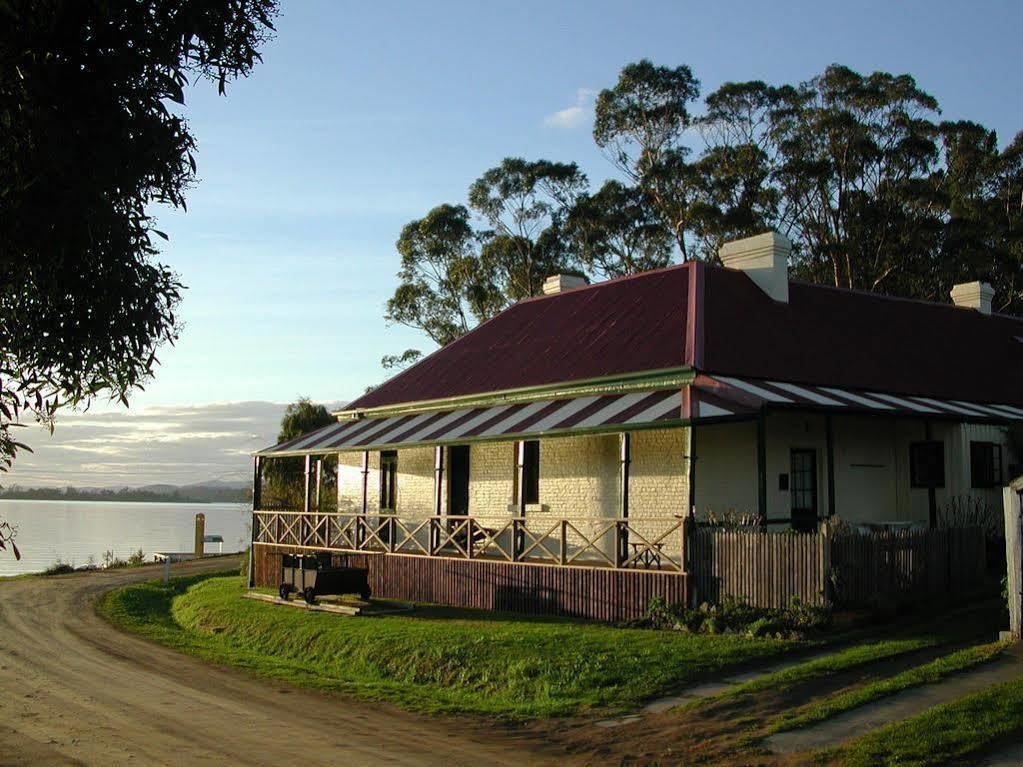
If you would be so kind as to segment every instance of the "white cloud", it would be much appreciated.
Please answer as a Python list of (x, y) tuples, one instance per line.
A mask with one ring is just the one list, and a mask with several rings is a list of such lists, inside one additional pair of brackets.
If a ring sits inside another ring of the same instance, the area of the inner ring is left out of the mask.
[(567, 130), (572, 130), (590, 123), (593, 110), (593, 101), (596, 93), (595, 89), (579, 88), (576, 95), (576, 101), (574, 105), (547, 115), (543, 120), (544, 126)]
[(188, 407), (154, 407), (138, 410), (60, 414), (53, 436), (40, 427), (21, 430), (18, 436), (32, 447), (34, 452), (20, 452), (9, 475), (0, 474), (0, 484), (31, 486), (133, 486), (157, 483), (188, 484), (216, 479), (244, 481), (251, 473), (249, 453), (273, 443), (285, 405), (267, 402), (242, 402)]

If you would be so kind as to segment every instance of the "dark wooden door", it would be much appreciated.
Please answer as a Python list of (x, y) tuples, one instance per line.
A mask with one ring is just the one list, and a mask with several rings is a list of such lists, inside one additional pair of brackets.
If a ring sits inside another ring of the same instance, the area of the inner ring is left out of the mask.
[(816, 451), (804, 449), (791, 449), (790, 472), (791, 523), (793, 529), (808, 532), (816, 529), (818, 518), (818, 505)]
[(449, 514), (453, 516), (464, 516), (469, 514), (469, 486), (470, 464), (470, 449), (468, 445), (461, 445), (449, 447), (448, 489), (449, 503)]

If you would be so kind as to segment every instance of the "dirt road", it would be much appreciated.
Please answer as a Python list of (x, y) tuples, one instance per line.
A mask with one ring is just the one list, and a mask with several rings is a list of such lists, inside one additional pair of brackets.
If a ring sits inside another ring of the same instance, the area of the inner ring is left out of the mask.
[[(432, 719), (381, 706), (289, 687), (204, 663), (114, 630), (93, 612), (96, 596), (115, 586), (158, 577), (160, 565), (136, 569), (0, 582), (0, 765), (266, 765), (270, 767), (337, 765), (515, 765), (565, 763), (564, 758), (526, 738), (473, 720)], [(175, 565), (174, 574), (187, 574), (238, 566), (234, 558)]]

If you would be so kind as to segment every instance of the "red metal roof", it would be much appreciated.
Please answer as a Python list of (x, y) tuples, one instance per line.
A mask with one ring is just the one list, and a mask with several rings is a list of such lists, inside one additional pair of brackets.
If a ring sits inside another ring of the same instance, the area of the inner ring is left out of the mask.
[(970, 309), (795, 282), (790, 283), (788, 304), (774, 302), (741, 272), (719, 268), (706, 268), (705, 298), (701, 314), (705, 348), (701, 370), (709, 373), (977, 402), (1023, 404), (1023, 323), (1022, 319), (996, 315), (987, 316)]
[(706, 373), (957, 400), (1023, 405), (1023, 320), (1004, 316), (986, 316), (969, 309), (792, 282), (787, 304), (773, 301), (743, 273), (696, 262), (522, 301), (349, 405), (346, 409), (367, 408), (686, 366)]
[(686, 267), (674, 267), (522, 301), (348, 405), (346, 410), (527, 387), (682, 366), (684, 362), (689, 273)]

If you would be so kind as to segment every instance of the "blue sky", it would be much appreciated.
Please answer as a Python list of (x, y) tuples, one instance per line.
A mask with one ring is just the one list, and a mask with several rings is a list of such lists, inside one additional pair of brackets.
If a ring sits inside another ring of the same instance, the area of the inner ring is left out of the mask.
[[(909, 72), (940, 101), (946, 118), (972, 118), (998, 130), (1003, 143), (1023, 127), (1018, 30), (1023, 29), (1023, 4), (1016, 2), (552, 2), (348, 2), (283, 0), (278, 35), (249, 79), (230, 85), (226, 99), (207, 85), (188, 92), (187, 116), (199, 143), (199, 185), (190, 193), (188, 213), (155, 211), (170, 239), (161, 255), (189, 287), (180, 312), (185, 324), (177, 347), (165, 349), (156, 379), (119, 420), (127, 430), (134, 414), (199, 411), (212, 403), (255, 401), (285, 403), (303, 394), (325, 402), (346, 401), (383, 378), (381, 355), (430, 344), (416, 332), (384, 323), (383, 306), (396, 285), (396, 239), (402, 225), (442, 202), (462, 202), (469, 183), (507, 155), (578, 162), (596, 184), (613, 173), (590, 139), (592, 94), (613, 84), (622, 65), (646, 57), (661, 65), (689, 64), (707, 93), (726, 80), (760, 79), (775, 83), (807, 80), (835, 61), (863, 71)], [(276, 416), (267, 415), (261, 425), (249, 424), (239, 455), (273, 435)], [(41, 460), (28, 458), (15, 470), (14, 480), (41, 476)], [(155, 442), (144, 481), (160, 481), (161, 446)], [(102, 463), (87, 471), (67, 464), (68, 476), (103, 477)], [(61, 466), (47, 450), (47, 481)], [(59, 426), (54, 449), (75, 432)], [(205, 433), (179, 423), (181, 433)]]

